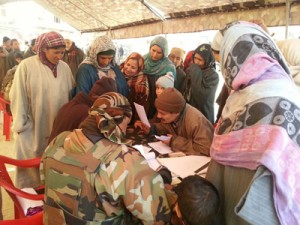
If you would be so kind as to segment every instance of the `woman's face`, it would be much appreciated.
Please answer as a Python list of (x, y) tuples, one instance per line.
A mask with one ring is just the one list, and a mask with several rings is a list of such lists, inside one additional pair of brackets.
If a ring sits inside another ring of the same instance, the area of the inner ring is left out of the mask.
[(157, 97), (166, 89), (160, 86), (161, 85), (156, 85), (156, 93)]
[(57, 49), (50, 48), (46, 49), (48, 48), (43, 49), (43, 50), (48, 61), (55, 65), (59, 63), (59, 59), (60, 61), (63, 57), (65, 51), (65, 47), (61, 47)]
[(133, 76), (137, 74), (138, 72), (138, 64), (137, 60), (133, 59), (130, 59), (125, 63), (124, 68), (124, 74), (128, 76)]
[(204, 58), (200, 55), (201, 54), (195, 53), (194, 58), (194, 63), (198, 65), (201, 69), (205, 69), (205, 62)]
[(157, 45), (153, 45), (150, 49), (150, 55), (152, 60), (157, 61), (163, 58), (163, 53), (162, 49), (158, 46)]
[(110, 63), (112, 62), (114, 56), (112, 55), (102, 55), (98, 54), (97, 57), (98, 65), (101, 67), (105, 67)]

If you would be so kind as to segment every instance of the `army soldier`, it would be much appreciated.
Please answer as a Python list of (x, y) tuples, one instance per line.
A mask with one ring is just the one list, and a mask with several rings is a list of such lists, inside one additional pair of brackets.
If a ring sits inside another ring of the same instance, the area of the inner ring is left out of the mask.
[(170, 220), (171, 214), (164, 188), (162, 177), (150, 168), (139, 152), (132, 148), (127, 146), (124, 136), (132, 115), (132, 111), (129, 103), (125, 97), (115, 92), (109, 92), (99, 97), (94, 103), (89, 112), (89, 116), (81, 123), (80, 128), (71, 132), (64, 132), (54, 138), (47, 148), (42, 158), (41, 171), (41, 178), (45, 183), (44, 224), (85, 224), (167, 224)]

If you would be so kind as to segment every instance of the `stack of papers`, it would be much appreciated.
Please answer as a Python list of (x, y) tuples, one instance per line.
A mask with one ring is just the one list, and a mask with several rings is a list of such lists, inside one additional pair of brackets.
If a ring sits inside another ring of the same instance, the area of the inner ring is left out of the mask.
[(144, 157), (147, 161), (147, 162), (150, 167), (151, 168), (156, 171), (161, 165), (160, 164), (157, 160), (154, 152), (150, 152), (151, 148), (146, 146), (140, 145), (134, 145), (133, 147), (139, 151)]

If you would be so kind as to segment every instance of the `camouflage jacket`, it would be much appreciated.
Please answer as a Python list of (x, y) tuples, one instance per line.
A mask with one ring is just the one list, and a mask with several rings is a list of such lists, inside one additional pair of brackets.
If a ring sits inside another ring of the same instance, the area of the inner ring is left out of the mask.
[(169, 223), (171, 214), (164, 189), (164, 185), (161, 176), (149, 168), (145, 159), (141, 156), (139, 152), (125, 145), (118, 145), (103, 138), (94, 145), (79, 129), (72, 132), (64, 132), (56, 137), (48, 146), (42, 158), (41, 169), (41, 178), (45, 185), (44, 224), (53, 224), (58, 225), (63, 224), (90, 225), (145, 224), (165, 224)]

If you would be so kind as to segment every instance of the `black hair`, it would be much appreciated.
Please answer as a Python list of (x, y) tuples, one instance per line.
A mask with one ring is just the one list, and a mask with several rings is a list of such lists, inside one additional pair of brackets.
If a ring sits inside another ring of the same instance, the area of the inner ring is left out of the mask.
[(24, 57), (23, 53), (20, 51), (18, 51), (14, 53), (14, 58), (16, 59), (20, 58), (18, 59), (23, 59)]
[(178, 196), (178, 206), (182, 215), (183, 220), (189, 225), (212, 225), (215, 218), (219, 210), (220, 206), (220, 198), (217, 190), (214, 185), (204, 178), (197, 175), (192, 175), (194, 176), (189, 176), (183, 179), (181, 183), (175, 188), (175, 191)]
[(35, 45), (36, 39), (32, 39), (30, 43), (31, 46), (34, 46)]

